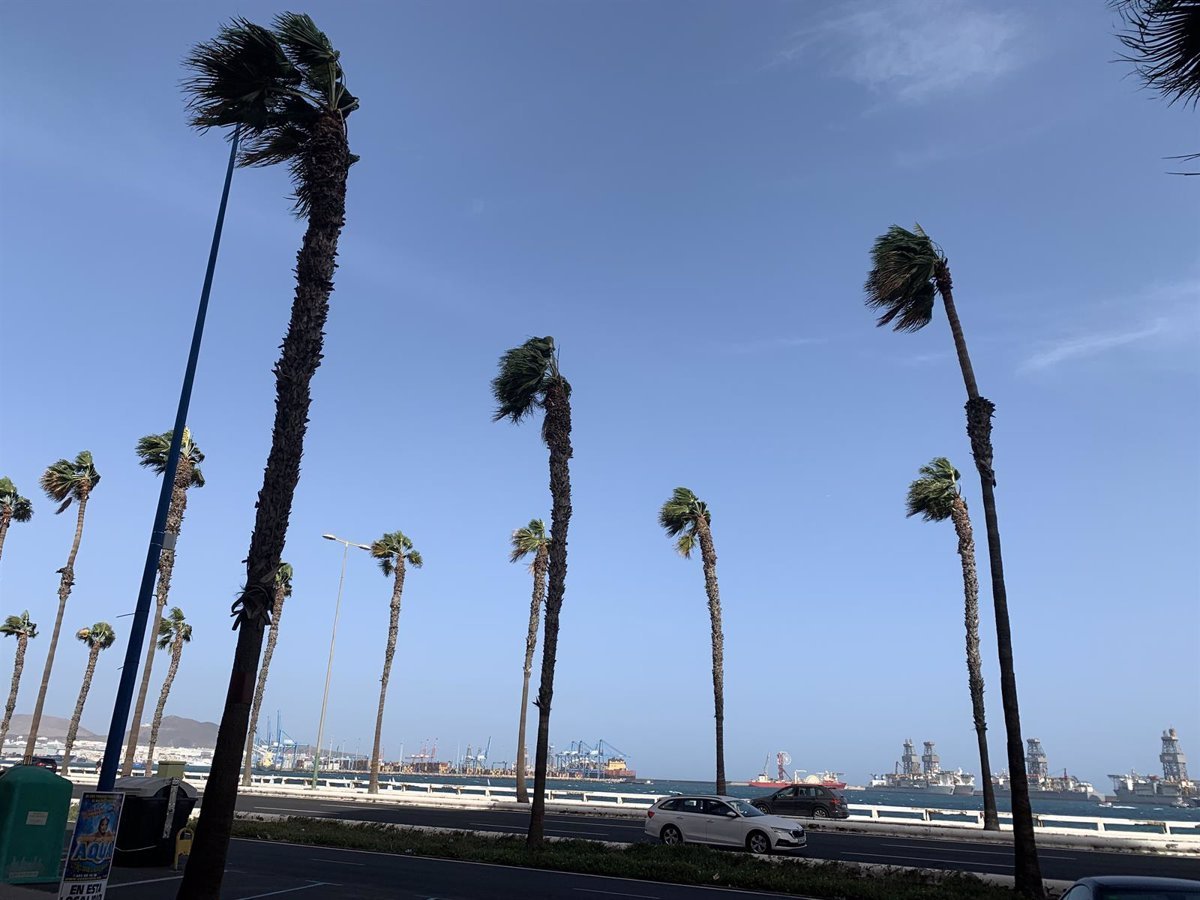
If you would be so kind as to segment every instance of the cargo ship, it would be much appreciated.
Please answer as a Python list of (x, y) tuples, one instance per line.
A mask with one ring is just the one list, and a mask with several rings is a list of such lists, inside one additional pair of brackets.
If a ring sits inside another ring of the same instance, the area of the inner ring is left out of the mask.
[(924, 793), (945, 796), (974, 796), (975, 776), (962, 770), (942, 770), (934, 741), (923, 742), (924, 752), (920, 758), (916, 755), (913, 740), (905, 739), (901, 761), (897, 763), (893, 772), (872, 776), (868, 786), (869, 790), (911, 793)]

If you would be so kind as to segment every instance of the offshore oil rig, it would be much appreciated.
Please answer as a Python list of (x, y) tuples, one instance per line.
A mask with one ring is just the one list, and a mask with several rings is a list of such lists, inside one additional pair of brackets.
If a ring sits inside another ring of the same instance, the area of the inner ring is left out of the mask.
[(1159, 759), (1163, 769), (1163, 776), (1143, 776), (1133, 771), (1128, 774), (1110, 774), (1114, 788), (1113, 802), (1160, 806), (1168, 805), (1177, 807), (1200, 806), (1200, 787), (1189, 778), (1186, 755), (1182, 751), (1176, 730), (1172, 727), (1164, 731), (1161, 736), (1162, 748)]

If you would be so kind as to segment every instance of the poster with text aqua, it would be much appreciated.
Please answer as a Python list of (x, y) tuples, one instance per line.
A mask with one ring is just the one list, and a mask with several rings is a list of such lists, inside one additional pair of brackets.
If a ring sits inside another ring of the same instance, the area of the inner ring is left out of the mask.
[(116, 838), (125, 794), (88, 792), (81, 797), (78, 817), (68, 852), (59, 894), (60, 900), (103, 900), (104, 895), (116, 848)]

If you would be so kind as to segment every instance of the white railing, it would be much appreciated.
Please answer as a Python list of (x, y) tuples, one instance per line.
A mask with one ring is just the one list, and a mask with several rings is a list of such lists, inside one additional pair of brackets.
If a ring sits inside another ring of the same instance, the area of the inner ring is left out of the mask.
[[(1181, 838), (1200, 846), (1200, 822), (1192, 821), (1110, 818), (1049, 814), (1034, 814), (1034, 824), (1037, 829), (1110, 837)], [(516, 785), (495, 785), (381, 780), (378, 797), (419, 803), (426, 799), (435, 803), (457, 800), (484, 804), (515, 801)], [(894, 825), (922, 825), (977, 830), (983, 827), (983, 811), (850, 804), (851, 823), (875, 822)], [(547, 802), (600, 810), (620, 810), (630, 815), (636, 815), (666, 795), (581, 789), (546, 789)], [(253, 775), (254, 787), (283, 789), (288, 792), (312, 788), (312, 777), (297, 774)], [(361, 796), (366, 794), (369, 779), (364, 775), (345, 777), (320, 776), (317, 788)], [(187, 773), (186, 780), (201, 787), (207, 780), (207, 773)], [(1001, 826), (1011, 829), (1011, 813), (1000, 812)], [(85, 778), (93, 771), (77, 769), (71, 773)]]
[[(1167, 835), (1200, 839), (1200, 822), (1091, 817), (1053, 814), (1034, 814), (1034, 828), (1067, 830), (1116, 836)], [(852, 818), (897, 824), (906, 823), (917, 823), (979, 828), (983, 827), (983, 811), (863, 805), (853, 804), (849, 808)], [(1002, 826), (1011, 826), (1012, 813), (1000, 812), (999, 817)]]

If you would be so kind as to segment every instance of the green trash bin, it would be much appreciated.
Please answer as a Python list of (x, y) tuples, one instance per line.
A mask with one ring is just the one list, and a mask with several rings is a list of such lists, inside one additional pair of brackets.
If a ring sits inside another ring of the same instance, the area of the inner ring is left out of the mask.
[(56, 882), (60, 878), (67, 820), (73, 788), (70, 781), (41, 766), (17, 765), (0, 774), (0, 883), (19, 884), (25, 883)]
[(160, 760), (157, 764), (156, 776), (160, 778), (171, 778), (183, 781), (185, 774), (186, 762), (175, 760)]

